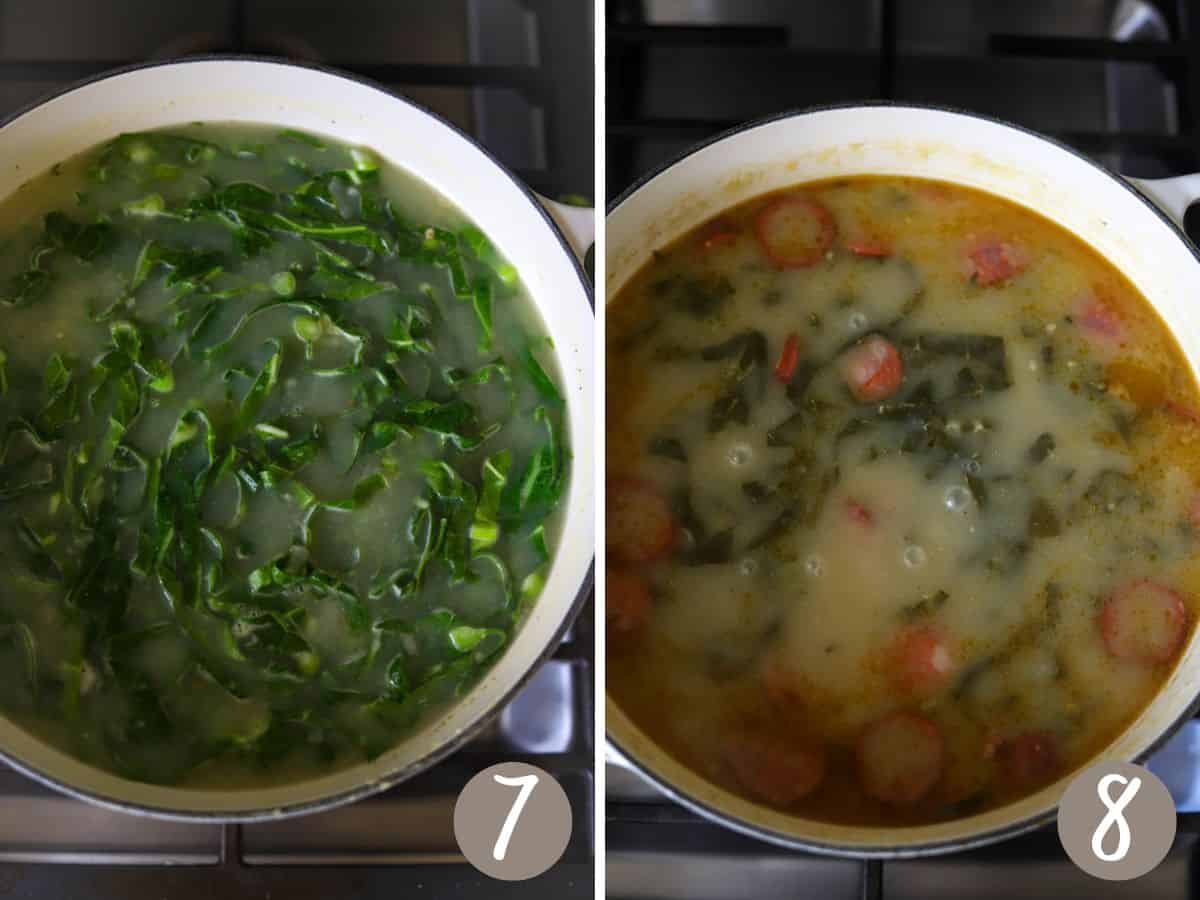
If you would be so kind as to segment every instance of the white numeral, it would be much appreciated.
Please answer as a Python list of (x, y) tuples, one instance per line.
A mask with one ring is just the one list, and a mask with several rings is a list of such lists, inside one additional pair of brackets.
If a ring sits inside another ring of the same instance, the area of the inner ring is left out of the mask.
[(510, 778), (496, 774), (492, 777), (498, 784), (521, 788), (504, 822), (493, 850), (493, 858), (498, 861), (504, 861), (510, 839), (519, 818), (529, 797), (539, 780), (536, 774), (531, 773), (523, 776)]

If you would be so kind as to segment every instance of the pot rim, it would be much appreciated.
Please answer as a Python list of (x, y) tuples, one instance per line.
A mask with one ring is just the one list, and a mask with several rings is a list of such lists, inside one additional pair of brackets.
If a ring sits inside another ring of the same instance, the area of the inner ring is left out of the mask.
[[(73, 785), (13, 756), (1, 743), (0, 761), (35, 781), (71, 797), (113, 810), (172, 821), (203, 823), (237, 823), (275, 820), (333, 809), (387, 790), (435, 765), (476, 737), (517, 694), (557, 649), (591, 593), (594, 577), (595, 559), (594, 552), (575, 595), (551, 637), (522, 674), (511, 686), (462, 731), (422, 756), (380, 778), (323, 797), (295, 803), (228, 811), (181, 810), (164, 806), (135, 802)], [(0, 119), (0, 129), (56, 99), (89, 85), (130, 73), (170, 66), (225, 62), (270, 65), (315, 71), (325, 76), (356, 83), (384, 94), (390, 101), (406, 105), (473, 146), (520, 191), (549, 227), (561, 252), (567, 256), (579, 282), (586, 312), (594, 317), (593, 291), (583, 268), (563, 232), (532, 190), (480, 143), (444, 117), (366, 77), (327, 65), (266, 55), (223, 53), (155, 60), (112, 68), (75, 81), (39, 97)], [(218, 789), (196, 789), (201, 794)]]
[[(1043, 811), (988, 830), (962, 837), (902, 845), (841, 844), (807, 838), (770, 828), (733, 815), (699, 799), (657, 774), (624, 747), (606, 726), (606, 741), (621, 757), (618, 765), (626, 765), (672, 800), (707, 819), (743, 835), (791, 849), (844, 858), (875, 859), (902, 859), (936, 855), (978, 848), (1033, 831), (1056, 818), (1058, 802)], [(1132, 183), (1062, 141), (998, 117), (951, 106), (887, 100), (867, 100), (792, 109), (739, 124), (695, 144), (642, 175), (606, 206), (606, 219), (647, 184), (695, 154), (726, 139), (762, 126), (818, 113), (858, 109), (895, 108), (947, 114), (980, 120), (1017, 131), (1062, 150), (1099, 172), (1142, 202), (1174, 233), (1200, 265), (1200, 251), (1179, 224)], [(1200, 688), (1176, 718), (1130, 761), (1140, 764), (1156, 752), (1185, 722), (1200, 713)]]

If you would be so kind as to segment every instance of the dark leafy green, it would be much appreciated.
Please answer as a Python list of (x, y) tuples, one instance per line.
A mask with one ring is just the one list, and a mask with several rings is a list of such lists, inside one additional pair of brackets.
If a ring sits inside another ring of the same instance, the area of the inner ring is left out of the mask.
[(719, 432), (731, 423), (747, 424), (752, 404), (760, 399), (766, 387), (766, 363), (767, 343), (765, 335), (757, 331), (747, 331), (714, 346), (703, 348), (699, 355), (705, 362), (721, 362), (727, 365), (723, 380), (724, 391), (713, 404), (709, 413), (708, 428), (710, 432)]
[[(407, 215), (408, 196), (389, 189), (374, 155), (294, 131), (252, 141), (211, 140), (198, 125), (194, 134), (123, 134), (78, 163), (92, 184), (71, 211), (51, 211), (32, 233), (28, 257), (15, 256), (0, 302), (28, 307), (84, 281), (95, 291), (80, 303), (81, 327), (53, 353), (7, 344), (0, 354), (0, 398), (8, 415), (0, 445), (0, 530), (15, 589), (0, 597), (0, 656), (18, 678), (7, 694), (66, 727), (72, 750), (90, 762), (142, 781), (176, 782), (207, 760), (266, 767), (293, 753), (323, 766), (387, 749), (427, 711), (462, 694), (506, 645), (522, 611), (542, 590), (550, 557), (548, 520), (561, 504), (569, 477), (564, 395), (552, 371), (549, 339), (526, 331), (516, 271), (477, 228), (427, 224)], [(38, 641), (46, 622), (55, 622), (55, 641)], [(47, 614), (27, 620), (31, 595)]]

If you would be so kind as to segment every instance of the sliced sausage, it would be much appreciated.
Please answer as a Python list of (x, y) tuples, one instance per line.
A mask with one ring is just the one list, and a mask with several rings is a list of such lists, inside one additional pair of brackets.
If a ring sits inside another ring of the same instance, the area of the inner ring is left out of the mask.
[(752, 733), (729, 738), (724, 747), (724, 758), (740, 785), (756, 799), (780, 807), (791, 807), (811, 794), (820, 786), (826, 771), (826, 754), (820, 747), (795, 745), (778, 738)]
[(860, 237), (847, 239), (845, 243), (846, 248), (856, 256), (874, 258), (883, 258), (890, 257), (893, 253), (892, 243), (885, 239)]
[(1111, 305), (1089, 293), (1080, 303), (1075, 319), (1080, 328), (1092, 336), (1110, 340), (1118, 339), (1122, 335), (1123, 327), (1120, 318)]
[(1200, 425), (1200, 413), (1186, 405), (1173, 400), (1167, 402), (1165, 405), (1166, 410), (1173, 415), (1193, 425)]
[(653, 486), (637, 479), (618, 479), (609, 485), (607, 494), (606, 517), (606, 542), (608, 551), (617, 559), (629, 563), (645, 563), (660, 559), (671, 553), (677, 532), (669, 503)]
[(860, 502), (852, 498), (847, 498), (845, 502), (845, 507), (847, 516), (851, 522), (860, 527), (870, 529), (874, 523), (874, 516), (871, 510), (866, 506)]
[(807, 267), (818, 262), (835, 242), (838, 227), (828, 209), (816, 200), (801, 194), (787, 194), (772, 201), (759, 212), (755, 220), (755, 228), (758, 239), (765, 253), (777, 267), (786, 269)]
[(607, 633), (611, 646), (625, 645), (642, 632), (650, 613), (650, 594), (648, 586), (641, 576), (633, 572), (608, 568), (606, 572), (605, 602)]
[(1030, 262), (1029, 255), (1021, 245), (1015, 242), (986, 238), (975, 242), (968, 248), (966, 266), (968, 277), (980, 285), (987, 286), (1002, 282), (1022, 272)]
[(865, 340), (846, 351), (843, 355), (840, 363), (842, 376), (855, 399), (861, 402), (876, 402), (887, 398), (896, 392), (902, 380), (903, 366), (899, 352), (891, 342), (879, 335), (870, 335)]
[(1049, 779), (1058, 771), (1059, 759), (1057, 741), (1050, 733), (1042, 731), (1030, 731), (1000, 742), (994, 752), (1004, 779), (1015, 787), (1026, 787)]
[(957, 668), (953, 645), (941, 629), (929, 625), (905, 629), (892, 645), (889, 656), (890, 674), (895, 685), (905, 693), (922, 697), (934, 694), (945, 685)]
[(944, 761), (944, 741), (934, 722), (914, 713), (900, 712), (887, 715), (871, 724), (862, 734), (857, 745), (857, 757), (860, 783), (867, 794), (889, 805), (905, 806), (914, 804), (927, 794), (941, 777)]
[(769, 699), (783, 709), (793, 709), (804, 704), (805, 697), (795, 672), (776, 657), (767, 663), (761, 671), (762, 682)]
[(798, 334), (790, 333), (786, 339), (774, 372), (775, 378), (785, 384), (790, 382), (795, 372), (799, 359), (800, 343)]
[(736, 243), (740, 235), (739, 231), (733, 223), (723, 217), (718, 217), (701, 230), (699, 237), (699, 242), (702, 250), (709, 251)]
[(1180, 594), (1168, 587), (1150, 579), (1140, 579), (1118, 590), (1109, 596), (1100, 614), (1100, 630), (1109, 653), (1118, 658), (1153, 664), (1170, 661), (1179, 650), (1187, 630), (1187, 609)]

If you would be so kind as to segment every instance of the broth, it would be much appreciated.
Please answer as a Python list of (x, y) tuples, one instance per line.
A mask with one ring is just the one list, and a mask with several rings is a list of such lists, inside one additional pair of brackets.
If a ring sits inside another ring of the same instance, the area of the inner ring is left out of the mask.
[(810, 184), (743, 203), (658, 252), (608, 305), (608, 690), (635, 722), (683, 763), (740, 795), (796, 814), (838, 823), (895, 826), (944, 821), (1010, 803), (1084, 764), (1124, 730), (1162, 686), (1191, 630), (1200, 582), (1200, 466), (1195, 453), (1200, 397), (1189, 367), (1161, 320), (1123, 276), (1076, 237), (1025, 209), (971, 189), (918, 179), (864, 177)]
[(5, 424), (0, 513), (0, 705), (8, 715), (87, 761), (135, 779), (212, 786), (290, 781), (377, 756), (465, 692), (499, 656), (542, 584), (556, 507), (567, 482), (564, 409), (547, 340), (517, 273), (461, 212), (427, 186), (363, 150), (292, 131), (217, 124), (122, 136), (31, 180), (0, 208), (4, 244), (0, 418)]

